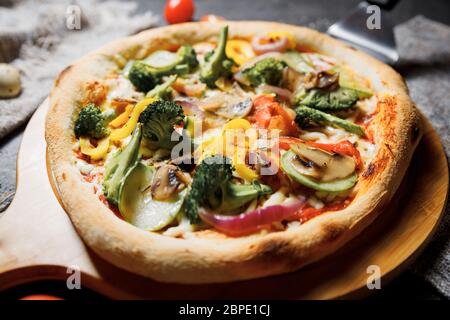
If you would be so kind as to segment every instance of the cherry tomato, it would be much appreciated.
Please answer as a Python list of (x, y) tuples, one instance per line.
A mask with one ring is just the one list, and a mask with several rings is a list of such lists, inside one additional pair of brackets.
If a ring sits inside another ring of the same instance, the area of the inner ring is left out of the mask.
[(166, 20), (169, 24), (173, 24), (191, 21), (193, 17), (194, 13), (194, 5), (193, 0), (167, 0), (165, 8), (165, 16)]
[(20, 298), (20, 300), (64, 300), (62, 298), (50, 295), (40, 294), (33, 294), (35, 295), (30, 295)]
[(224, 17), (216, 15), (210, 14), (206, 15), (205, 15), (200, 18), (200, 21), (205, 22), (215, 22), (224, 21), (225, 19)]

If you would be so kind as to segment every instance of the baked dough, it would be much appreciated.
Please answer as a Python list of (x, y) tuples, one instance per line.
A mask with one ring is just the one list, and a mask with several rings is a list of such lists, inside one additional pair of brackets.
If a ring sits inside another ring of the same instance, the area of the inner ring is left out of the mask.
[(73, 123), (77, 102), (83, 98), (82, 86), (88, 81), (100, 81), (116, 67), (117, 53), (128, 59), (142, 59), (154, 50), (184, 44), (190, 44), (215, 38), (223, 24), (219, 23), (189, 23), (148, 30), (133, 36), (116, 41), (82, 58), (62, 71), (56, 80), (50, 97), (51, 107), (47, 117), (45, 138), (47, 142), (49, 162), (64, 206), (76, 229), (87, 245), (107, 261), (123, 269), (164, 282), (187, 283), (202, 283), (225, 282), (262, 277), (294, 271), (335, 251), (356, 236), (374, 220), (392, 198), (404, 175), (420, 137), (421, 127), (419, 114), (409, 96), (407, 87), (400, 75), (387, 65), (328, 36), (307, 28), (271, 22), (228, 22), (230, 37), (246, 37), (265, 34), (269, 31), (287, 31), (294, 34), (298, 43), (342, 61), (358, 73), (369, 79), (378, 98), (377, 111), (372, 122), (377, 150), (375, 157), (359, 178), (356, 196), (349, 206), (342, 210), (323, 214), (303, 224), (278, 232), (260, 233), (242, 237), (196, 237), (181, 239), (141, 230), (116, 217), (82, 181), (73, 159)]

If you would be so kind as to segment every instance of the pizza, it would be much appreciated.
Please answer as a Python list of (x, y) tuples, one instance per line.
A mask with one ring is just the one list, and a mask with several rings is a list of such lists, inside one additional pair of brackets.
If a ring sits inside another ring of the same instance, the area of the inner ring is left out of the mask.
[(51, 107), (46, 120), (46, 136), (49, 164), (65, 209), (77, 231), (89, 247), (106, 260), (123, 269), (164, 282), (189, 283), (229, 282), (291, 272), (334, 252), (355, 237), (371, 223), (392, 199), (406, 171), (421, 134), (420, 115), (410, 98), (402, 77), (388, 66), (369, 56), (323, 34), (303, 27), (267, 22), (241, 22), (205, 23), (182, 24), (149, 30), (115, 42), (87, 55), (62, 71), (56, 80), (50, 97)]

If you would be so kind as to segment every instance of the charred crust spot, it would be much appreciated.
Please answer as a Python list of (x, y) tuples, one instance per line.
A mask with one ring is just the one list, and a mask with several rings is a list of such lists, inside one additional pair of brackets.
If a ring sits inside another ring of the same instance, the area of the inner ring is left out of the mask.
[(385, 143), (384, 144), (385, 147), (391, 155), (392, 157), (394, 155), (391, 148), (389, 144)]
[(61, 71), (55, 81), (55, 85), (58, 85), (61, 81), (72, 68), (74, 66), (70, 65), (68, 66)]
[(258, 260), (267, 261), (272, 261), (270, 262), (276, 261), (281, 262), (280, 259), (284, 259), (290, 255), (288, 252), (289, 246), (287, 242), (283, 240), (269, 240), (271, 241), (266, 241), (261, 244), (257, 247), (255, 247), (258, 256)]
[(335, 224), (325, 224), (323, 228), (325, 236), (324, 239), (325, 242), (333, 242), (335, 241), (342, 236), (345, 230), (344, 228), (339, 226)]
[(61, 175), (63, 181), (66, 181), (66, 174), (64, 173), (62, 173), (62, 177)]
[(376, 166), (374, 163), (370, 163), (364, 173), (362, 174), (363, 178), (367, 178), (369, 177), (375, 172)]
[(411, 141), (413, 145), (416, 143), (420, 135), (420, 131), (419, 127), (415, 126), (412, 127)]
[(269, 241), (267, 242), (266, 242), (262, 245), (261, 250), (262, 255), (267, 256), (275, 256), (279, 254), (286, 246), (287, 244), (283, 241)]

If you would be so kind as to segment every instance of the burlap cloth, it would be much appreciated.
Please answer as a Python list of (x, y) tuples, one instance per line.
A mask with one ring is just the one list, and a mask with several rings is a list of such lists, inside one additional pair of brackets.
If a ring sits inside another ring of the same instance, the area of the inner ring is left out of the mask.
[[(40, 102), (48, 95), (54, 78), (64, 67), (84, 54), (112, 40), (138, 31), (156, 25), (158, 18), (149, 12), (134, 12), (138, 5), (134, 2), (118, 1), (79, 0), (75, 1), (64, 0), (54, 1), (36, 1), (0, 0), (0, 62), (10, 62), (20, 70), (23, 90), (22, 94), (17, 98), (4, 100), (0, 99), (0, 139), (27, 121)], [(77, 29), (77, 21), (81, 21), (81, 29)], [(78, 11), (82, 14), (80, 19), (76, 19)]]

